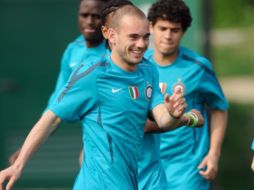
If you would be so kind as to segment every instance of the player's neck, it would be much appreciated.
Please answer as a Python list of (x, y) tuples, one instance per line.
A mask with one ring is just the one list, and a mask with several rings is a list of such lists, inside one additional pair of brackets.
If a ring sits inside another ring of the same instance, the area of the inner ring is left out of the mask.
[(176, 59), (178, 55), (178, 53), (179, 51), (174, 52), (170, 54), (163, 54), (154, 50), (154, 59), (156, 63), (162, 66), (164, 66), (171, 65)]
[(111, 59), (113, 62), (115, 64), (123, 70), (128, 72), (132, 72), (136, 70), (136, 65), (132, 64), (129, 64), (120, 57), (122, 56), (120, 56), (114, 51), (112, 51), (111, 54)]

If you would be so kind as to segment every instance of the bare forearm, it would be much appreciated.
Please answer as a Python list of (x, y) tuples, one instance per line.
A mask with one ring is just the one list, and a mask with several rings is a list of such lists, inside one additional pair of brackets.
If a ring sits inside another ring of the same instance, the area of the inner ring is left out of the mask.
[(227, 111), (213, 110), (211, 112), (211, 119), (210, 128), (211, 132), (210, 141), (210, 147), (209, 154), (212, 154), (218, 157), (220, 156), (221, 150), (222, 145), (226, 129), (227, 125), (227, 118), (228, 116)]
[(183, 115), (174, 125), (170, 125), (166, 127), (159, 127), (157, 123), (148, 119), (145, 126), (145, 133), (162, 133), (164, 132), (173, 130), (182, 126), (187, 125), (188, 121), (189, 121), (187, 117), (188, 116)]
[(23, 168), (26, 163), (32, 155), (47, 138), (55, 129), (59, 120), (51, 111), (46, 111), (40, 119), (34, 126), (28, 135), (22, 147), (19, 155), (17, 159), (14, 164), (16, 167)]

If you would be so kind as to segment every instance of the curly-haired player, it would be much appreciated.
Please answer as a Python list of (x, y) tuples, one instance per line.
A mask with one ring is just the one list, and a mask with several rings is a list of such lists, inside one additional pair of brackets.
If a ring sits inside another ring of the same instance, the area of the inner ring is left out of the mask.
[[(153, 38), (153, 42), (154, 48), (148, 51), (145, 56), (148, 59), (156, 66), (159, 72), (159, 77), (161, 92), (170, 94), (176, 89), (181, 89), (185, 96), (188, 105), (187, 110), (196, 109), (200, 111), (205, 118), (205, 123), (203, 128), (196, 128), (184, 127), (168, 132), (161, 134), (160, 151), (161, 161), (165, 170), (167, 181), (167, 189), (182, 190), (201, 190), (209, 189), (209, 181), (215, 178), (217, 172), (222, 143), (226, 129), (228, 104), (211, 64), (207, 59), (189, 49), (180, 46), (181, 40), (187, 30), (191, 25), (192, 19), (188, 6), (181, 0), (158, 0), (150, 8), (148, 14), (148, 19), (151, 23), (150, 27)], [(208, 108), (210, 112), (210, 124), (209, 122), (206, 111)]]

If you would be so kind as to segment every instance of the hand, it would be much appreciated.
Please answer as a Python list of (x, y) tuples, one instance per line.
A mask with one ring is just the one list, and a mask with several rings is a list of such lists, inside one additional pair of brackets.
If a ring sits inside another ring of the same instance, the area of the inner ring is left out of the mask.
[(17, 167), (13, 165), (11, 166), (6, 169), (1, 171), (0, 174), (0, 190), (4, 190), (4, 185), (5, 181), (7, 182), (6, 189), (7, 190), (11, 190), (15, 182), (17, 181), (21, 174), (21, 169), (17, 168)]
[(167, 109), (171, 116), (173, 116), (175, 118), (180, 118), (184, 112), (187, 106), (185, 99), (181, 90), (182, 89), (178, 89), (180, 88), (176, 89), (171, 97), (167, 94), (165, 95), (164, 99), (164, 103)]
[(208, 154), (203, 160), (199, 166), (198, 165), (199, 172), (205, 179), (210, 180), (215, 179), (216, 176), (218, 171), (218, 158), (215, 156), (210, 155)]
[(19, 155), (20, 151), (20, 149), (17, 150), (17, 151), (12, 154), (9, 158), (9, 162), (11, 166), (14, 162), (15, 162)]

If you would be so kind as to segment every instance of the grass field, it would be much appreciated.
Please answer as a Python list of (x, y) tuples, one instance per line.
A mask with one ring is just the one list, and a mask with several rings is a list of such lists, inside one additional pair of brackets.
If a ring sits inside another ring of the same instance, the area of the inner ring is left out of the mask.
[(212, 57), (215, 68), (218, 75), (223, 77), (228, 76), (232, 76), (245, 75), (254, 76), (254, 45), (253, 47), (254, 41), (253, 35), (254, 31), (254, 25), (250, 25), (249, 27), (235, 28), (215, 29), (213, 33)]

